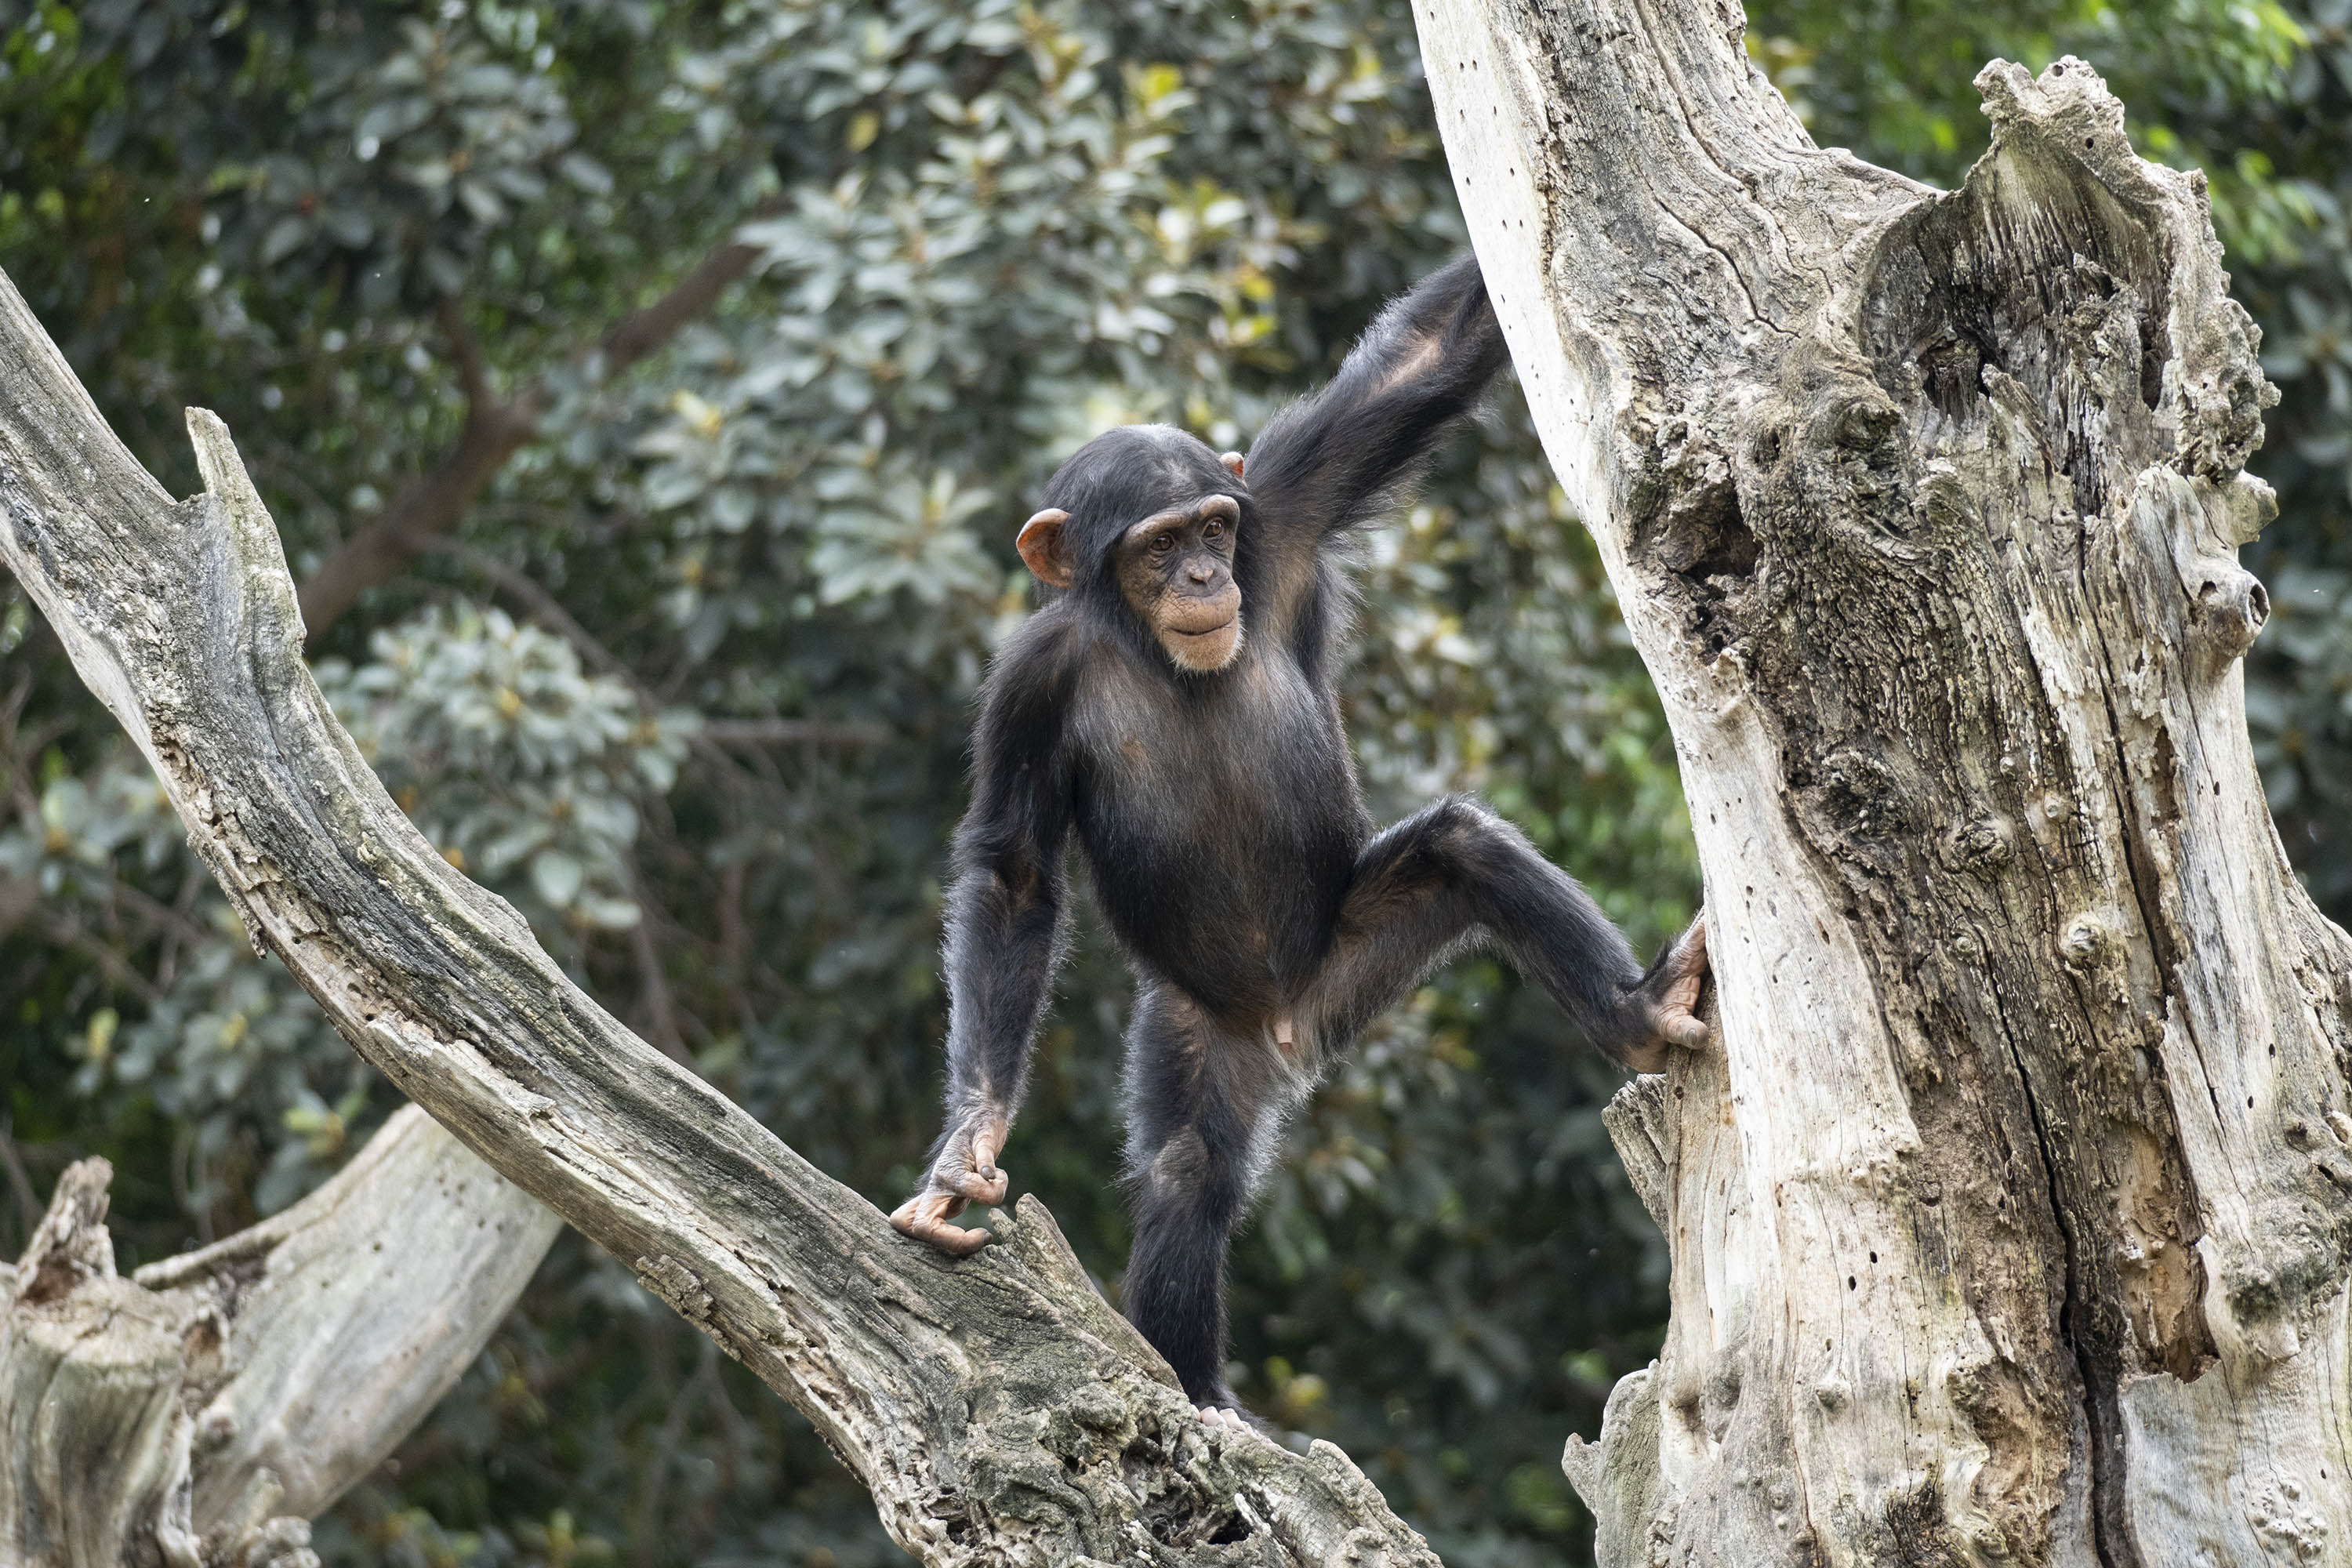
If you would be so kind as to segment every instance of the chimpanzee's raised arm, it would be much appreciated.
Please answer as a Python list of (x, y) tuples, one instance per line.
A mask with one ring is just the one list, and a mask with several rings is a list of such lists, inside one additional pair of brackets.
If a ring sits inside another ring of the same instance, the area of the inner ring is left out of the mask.
[(1247, 455), (1244, 477), (1261, 514), (1272, 528), (1318, 540), (1370, 521), (1395, 502), (1421, 475), (1446, 427), (1471, 410), (1507, 355), (1475, 257), (1465, 257), (1437, 270), (1382, 312), (1326, 388), (1277, 414)]

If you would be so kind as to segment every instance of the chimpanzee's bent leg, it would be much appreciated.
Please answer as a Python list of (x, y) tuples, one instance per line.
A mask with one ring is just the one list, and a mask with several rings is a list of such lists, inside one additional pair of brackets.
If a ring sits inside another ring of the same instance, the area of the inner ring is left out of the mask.
[(1461, 945), (1483, 936), (1498, 947), (1524, 976), (1543, 987), (1591, 1044), (1620, 1062), (1644, 1044), (1649, 1022), (1634, 992), (1644, 973), (1622, 935), (1577, 881), (1544, 858), (1516, 828), (1472, 798), (1444, 799), (1376, 836), (1361, 852), (1336, 926), (1332, 951), (1297, 1005), (1320, 1054), (1335, 1053), (1418, 984), (1429, 969)]
[(1223, 1377), (1226, 1350), (1225, 1268), (1229, 1243), (1272, 1159), (1282, 1121), (1304, 1097), (1309, 1079), (1285, 1060), (1269, 1037), (1244, 1037), (1221, 1028), (1183, 994), (1164, 985), (1143, 987), (1128, 1036), (1125, 1091), (1129, 1137), (1129, 1181), (1135, 1234), (1122, 1295), (1128, 1318), (1169, 1362), (1197, 1406), (1235, 1406)]

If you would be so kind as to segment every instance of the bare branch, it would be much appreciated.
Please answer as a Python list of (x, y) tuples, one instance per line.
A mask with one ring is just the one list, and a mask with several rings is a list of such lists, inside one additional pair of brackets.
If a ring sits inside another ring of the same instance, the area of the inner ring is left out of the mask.
[(478, 340), (466, 319), (461, 302), (453, 296), (444, 296), (438, 303), (435, 316), (452, 349), (458, 373), (460, 390), (470, 408), (492, 406), (497, 401), (490, 389), (487, 363)]
[[(685, 325), (705, 314), (731, 284), (747, 273), (761, 254), (761, 247), (730, 241), (719, 247), (656, 301), (631, 313), (608, 330), (598, 347), (600, 379), (610, 381), (667, 344)], [(767, 216), (776, 209), (772, 202), (754, 210), (753, 217)]]
[(466, 422), (454, 447), (429, 473), (399, 496), (378, 521), (350, 538), (310, 574), (301, 589), (301, 613), (313, 638), (322, 634), (365, 590), (397, 574), (417, 552), (419, 542), (451, 530), (513, 453), (536, 437), (540, 410), (534, 393), (512, 402), (469, 401)]

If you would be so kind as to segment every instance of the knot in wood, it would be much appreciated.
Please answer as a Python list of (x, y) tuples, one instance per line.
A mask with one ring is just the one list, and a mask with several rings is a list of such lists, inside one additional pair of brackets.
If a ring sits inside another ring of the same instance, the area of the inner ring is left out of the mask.
[(2012, 860), (2014, 850), (2010, 825), (2000, 817), (1988, 815), (1969, 819), (1952, 827), (1946, 836), (1947, 859), (1957, 868), (1988, 875)]
[(1868, 458), (1890, 453), (1902, 418), (1891, 398), (1874, 386), (1862, 395), (1852, 395), (1832, 402), (1816, 429), (1826, 446)]
[(2092, 910), (2079, 913), (2068, 921), (2061, 934), (2058, 946), (2062, 964), (2071, 972), (2086, 976), (2113, 967), (2121, 960), (2120, 943), (2113, 919), (2104, 911)]
[(1864, 751), (1849, 747), (1832, 752), (1822, 759), (1818, 779), (1804, 792), (1811, 805), (1837, 833), (1852, 840), (1874, 840), (1903, 832), (1910, 826), (1913, 815), (1895, 770), (1882, 759)]
[(2188, 582), (2193, 597), (2192, 624), (2202, 643), (2227, 660), (2242, 656), (2256, 639), (2269, 617), (2271, 607), (2267, 591), (2261, 581), (2232, 561), (2209, 557), (2197, 562)]
[(2198, 497), (2215, 538), (2221, 546), (2230, 549), (2252, 542), (2279, 513), (2279, 505), (2274, 489), (2258, 476), (2241, 471), (2219, 482), (2201, 475), (2191, 477), (2192, 492)]

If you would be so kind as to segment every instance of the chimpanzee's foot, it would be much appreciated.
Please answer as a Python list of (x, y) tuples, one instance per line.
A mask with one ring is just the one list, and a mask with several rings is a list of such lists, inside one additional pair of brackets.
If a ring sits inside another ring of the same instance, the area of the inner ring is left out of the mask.
[(1226, 1394), (1226, 1403), (1202, 1405), (1196, 1407), (1199, 1419), (1207, 1426), (1227, 1432), (1247, 1434), (1269, 1442), (1276, 1441), (1268, 1424), (1244, 1409)]
[(1643, 1038), (1621, 1052), (1622, 1064), (1643, 1073), (1664, 1070), (1673, 1047), (1698, 1050), (1707, 1045), (1712, 1032), (1696, 1012), (1708, 972), (1706, 917), (1704, 911), (1658, 959), (1630, 1000), (1640, 1012)]

